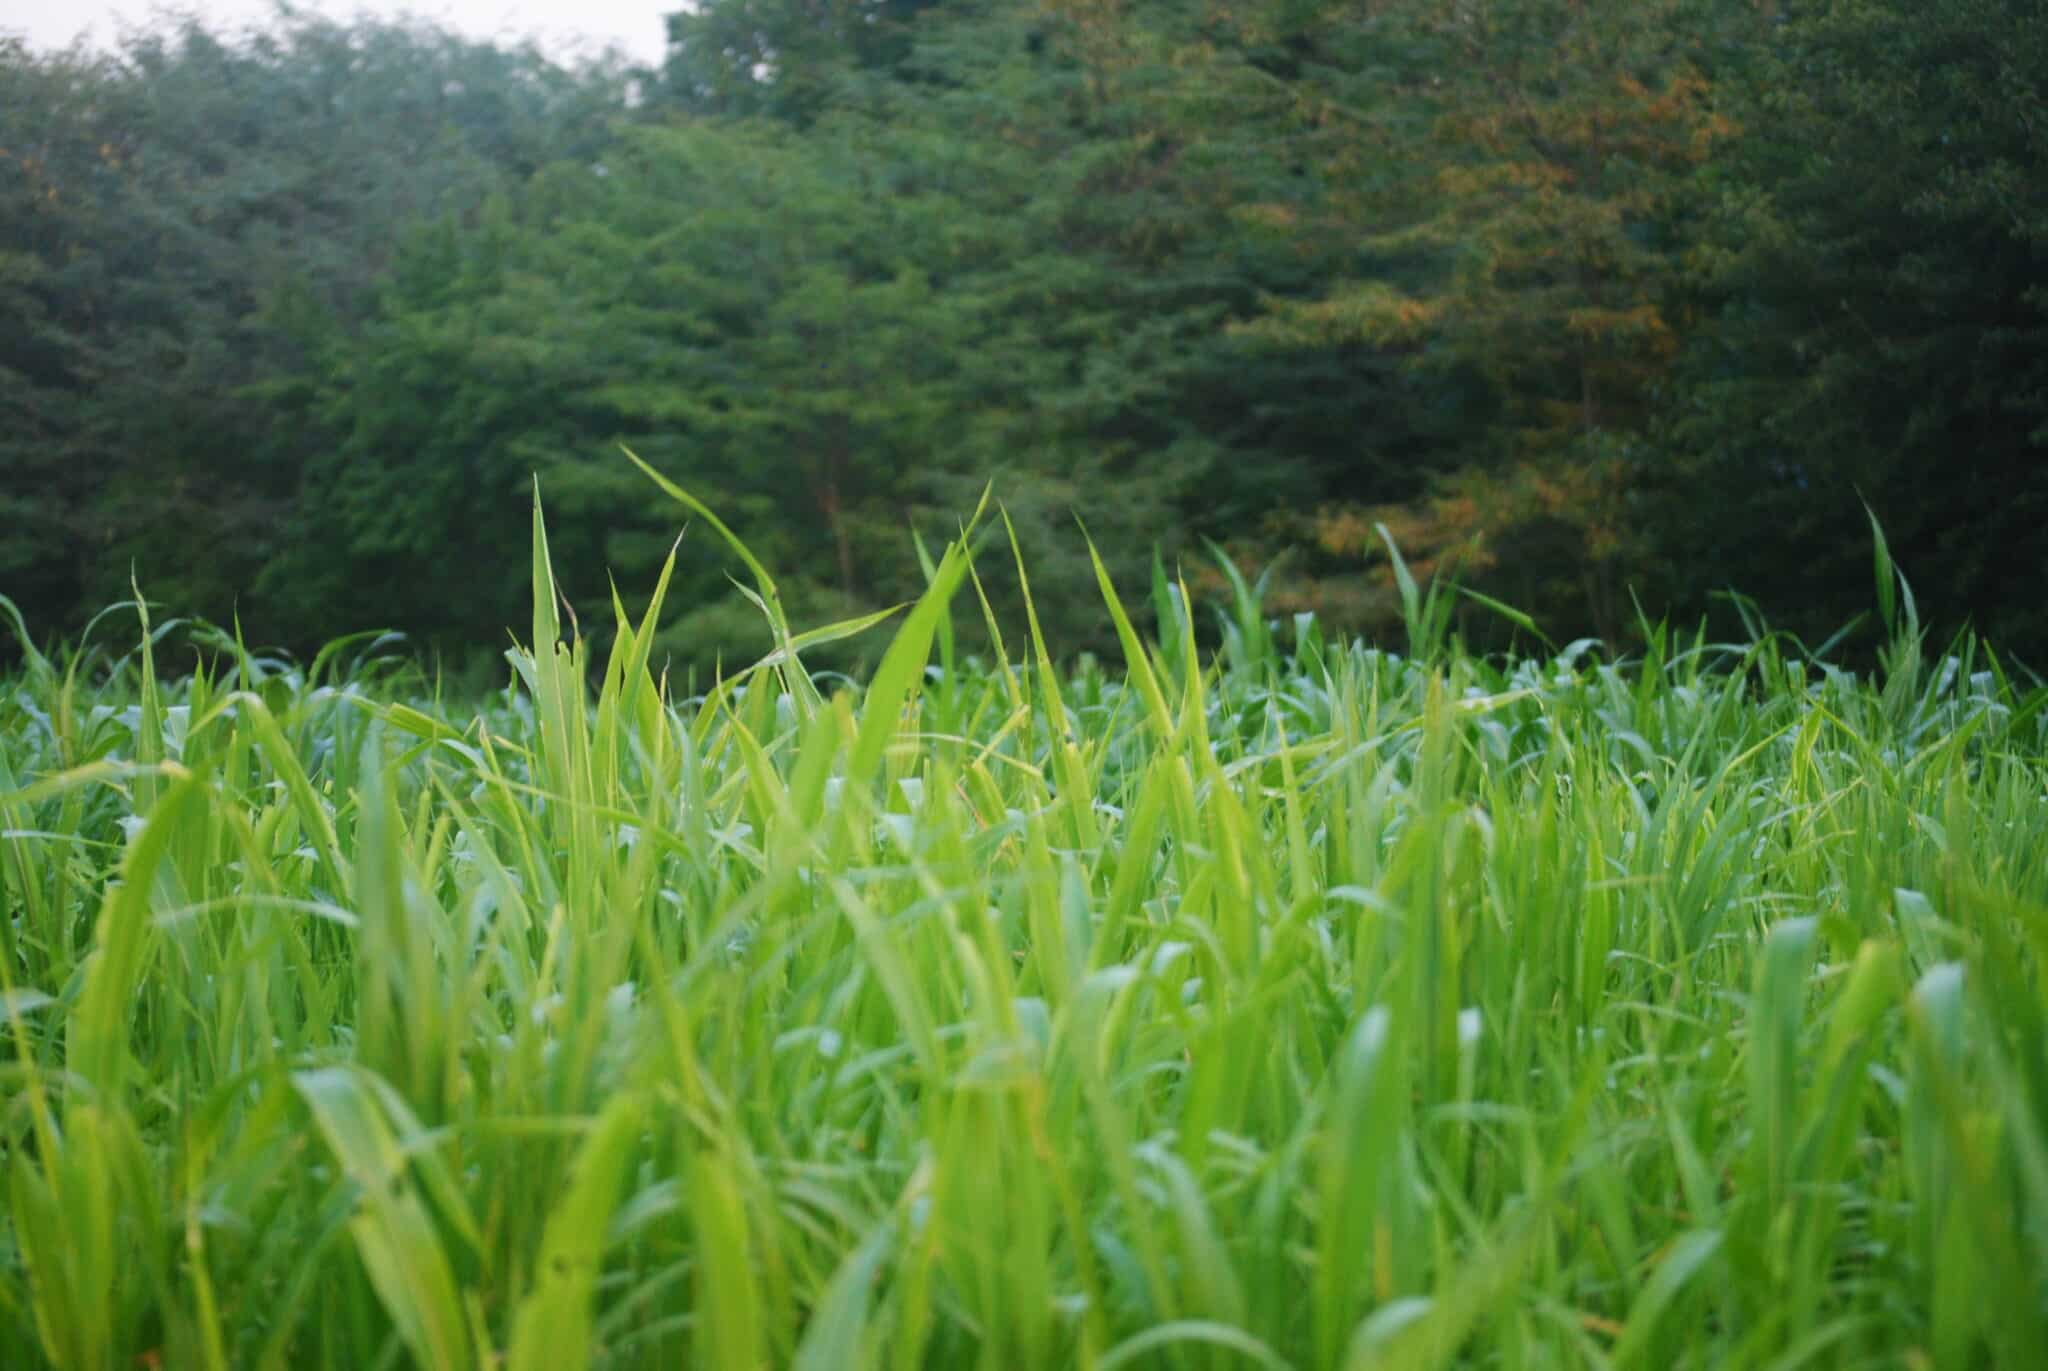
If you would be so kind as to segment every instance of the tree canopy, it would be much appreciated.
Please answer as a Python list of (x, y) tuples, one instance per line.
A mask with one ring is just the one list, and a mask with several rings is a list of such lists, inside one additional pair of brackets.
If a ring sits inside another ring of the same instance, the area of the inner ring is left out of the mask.
[[(1444, 566), (1529, 611), (1550, 634), (1627, 641), (1638, 612), (1705, 613), (1732, 586), (1798, 632), (1824, 635), (1866, 606), (1868, 504), (1938, 625), (1971, 618), (2024, 658), (2048, 650), (2048, 620), (2025, 586), (2048, 541), (2047, 19), (2024, 1), (1763, 0), (1259, 0), (1227, 6), (1081, 0), (709, 0), (669, 17), (669, 58), (653, 72), (462, 40), (428, 26), (281, 17), (247, 34), (182, 21), (103, 55), (0, 50), (0, 587), (44, 634), (74, 632), (137, 577), (152, 597), (300, 649), (345, 630), (382, 625), (459, 653), (496, 644), (524, 596), (521, 511), (536, 474), (548, 492), (571, 606), (608, 621), (608, 572), (639, 585), (682, 531), (649, 504), (623, 444), (699, 495), (779, 569), (798, 612), (837, 618), (902, 602), (923, 582), (915, 538), (943, 539), (991, 481), (1027, 551), (1037, 610), (1065, 650), (1100, 649), (1083, 527), (1121, 583), (1142, 584), (1155, 555), (1220, 589), (1206, 538), (1267, 579), (1267, 606), (1370, 630), (1399, 616), (1377, 526), (1387, 526), (1421, 572)], [(705, 668), (761, 642), (722, 542), (686, 531), (664, 650)], [(991, 558), (987, 588), (1002, 617), (1021, 612), (1018, 589)]]

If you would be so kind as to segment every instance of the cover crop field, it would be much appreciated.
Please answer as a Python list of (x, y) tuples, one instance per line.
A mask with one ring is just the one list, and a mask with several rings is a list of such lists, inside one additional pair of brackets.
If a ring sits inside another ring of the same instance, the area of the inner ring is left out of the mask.
[[(559, 612), (536, 506), (533, 622), (503, 691), (457, 708), (410, 668), (347, 644), (307, 666), (262, 658), (218, 635), (204, 670), (109, 619), (95, 636), (134, 644), (119, 658), (37, 653), (0, 687), (0, 1360), (12, 1368), (1096, 1368), (2029, 1368), (2048, 1345), (2048, 694), (1976, 645), (1928, 646), (1879, 541), (1880, 607), (1893, 639), (1878, 671), (1851, 675), (1762, 630), (1731, 646), (1658, 632), (1625, 662), (1589, 645), (1482, 659), (1448, 637), (1446, 594), (1404, 583), (1410, 639), (1392, 652), (1264, 622), (1248, 587), (1199, 653), (1184, 595), (1157, 584), (1163, 642), (1143, 646), (1103, 581), (1130, 669), (1061, 671), (1032, 625), (977, 664), (958, 652), (950, 616), (983, 617), (966, 542), (945, 551), (922, 602), (870, 632), (889, 644), (863, 688), (819, 690), (796, 654), (859, 625), (793, 634), (764, 569), (753, 573), (778, 649), (702, 697), (667, 691), (648, 657), (658, 603), (596, 662)], [(997, 520), (977, 560), (1008, 559)]]

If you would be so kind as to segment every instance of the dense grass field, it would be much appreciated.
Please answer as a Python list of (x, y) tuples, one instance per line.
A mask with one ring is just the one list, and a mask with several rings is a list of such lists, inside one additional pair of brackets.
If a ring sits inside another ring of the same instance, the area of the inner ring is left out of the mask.
[[(797, 654), (853, 626), (793, 635), (757, 567), (777, 653), (698, 698), (667, 691), (647, 660), (653, 611), (594, 663), (558, 615), (537, 508), (534, 621), (502, 693), (457, 707), (359, 642), (297, 666), (217, 643), (204, 671), (110, 619), (126, 655), (28, 657), (0, 691), (0, 1363), (11, 1368), (1152, 1367), (2035, 1368), (2048, 1353), (2048, 726), (2043, 693), (1970, 644), (1925, 646), (1879, 545), (1878, 578), (1894, 641), (1879, 671), (1852, 676), (1763, 631), (1733, 646), (1662, 634), (1625, 662), (1589, 645), (1484, 660), (1446, 640), (1446, 597), (1409, 587), (1409, 640), (1390, 651), (1265, 624), (1248, 589), (1198, 651), (1184, 596), (1160, 583), (1166, 641), (1143, 647), (1107, 593), (1131, 670), (1061, 672), (1032, 627), (980, 665), (958, 658), (951, 624), (984, 616), (964, 544), (937, 561), (926, 600), (869, 632), (887, 646), (863, 690), (814, 687)], [(974, 561), (1008, 557), (997, 520)]]

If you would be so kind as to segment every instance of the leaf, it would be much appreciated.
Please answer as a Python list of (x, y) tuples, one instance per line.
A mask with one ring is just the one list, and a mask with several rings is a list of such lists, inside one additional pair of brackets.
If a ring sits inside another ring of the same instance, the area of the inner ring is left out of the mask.
[(567, 1186), (551, 1211), (541, 1238), (534, 1285), (518, 1307), (507, 1364), (510, 1371), (584, 1371), (592, 1362), (592, 1298), (603, 1255), (608, 1227), (644, 1124), (645, 1109), (639, 1096), (616, 1095), (600, 1114), (574, 1157)]
[(419, 1365), (466, 1371), (475, 1364), (470, 1332), (450, 1262), (429, 1214), (407, 1177), (407, 1159), (381, 1109), (354, 1069), (337, 1067), (294, 1073), (293, 1084), (310, 1108), (322, 1136), (359, 1194), (348, 1225), (358, 1253), (378, 1297)]
[(1241, 1329), (1224, 1323), (1202, 1320), (1178, 1320), (1156, 1325), (1126, 1339), (1109, 1350), (1096, 1364), (1098, 1371), (1112, 1371), (1158, 1349), (1187, 1344), (1205, 1345), (1235, 1352), (1258, 1365), (1278, 1371), (1291, 1371), (1291, 1365), (1262, 1341)]

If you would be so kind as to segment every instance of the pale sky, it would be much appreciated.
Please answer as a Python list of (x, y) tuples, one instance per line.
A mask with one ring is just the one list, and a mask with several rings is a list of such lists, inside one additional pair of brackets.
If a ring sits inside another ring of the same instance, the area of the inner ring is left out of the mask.
[[(635, 61), (658, 62), (663, 50), (663, 15), (684, 6), (680, 0), (295, 0), (295, 8), (344, 20), (357, 15), (386, 18), (409, 12), (466, 35), (482, 38), (535, 38), (552, 56), (567, 57), (582, 53), (593, 55), (607, 45), (616, 45)], [(158, 0), (0, 0), (0, 30), (24, 34), (35, 48), (61, 48), (83, 33), (93, 46), (108, 47), (126, 25), (147, 27)], [(274, 9), (271, 0), (184, 0), (172, 8), (197, 14), (212, 29), (230, 31), (267, 19)]]

